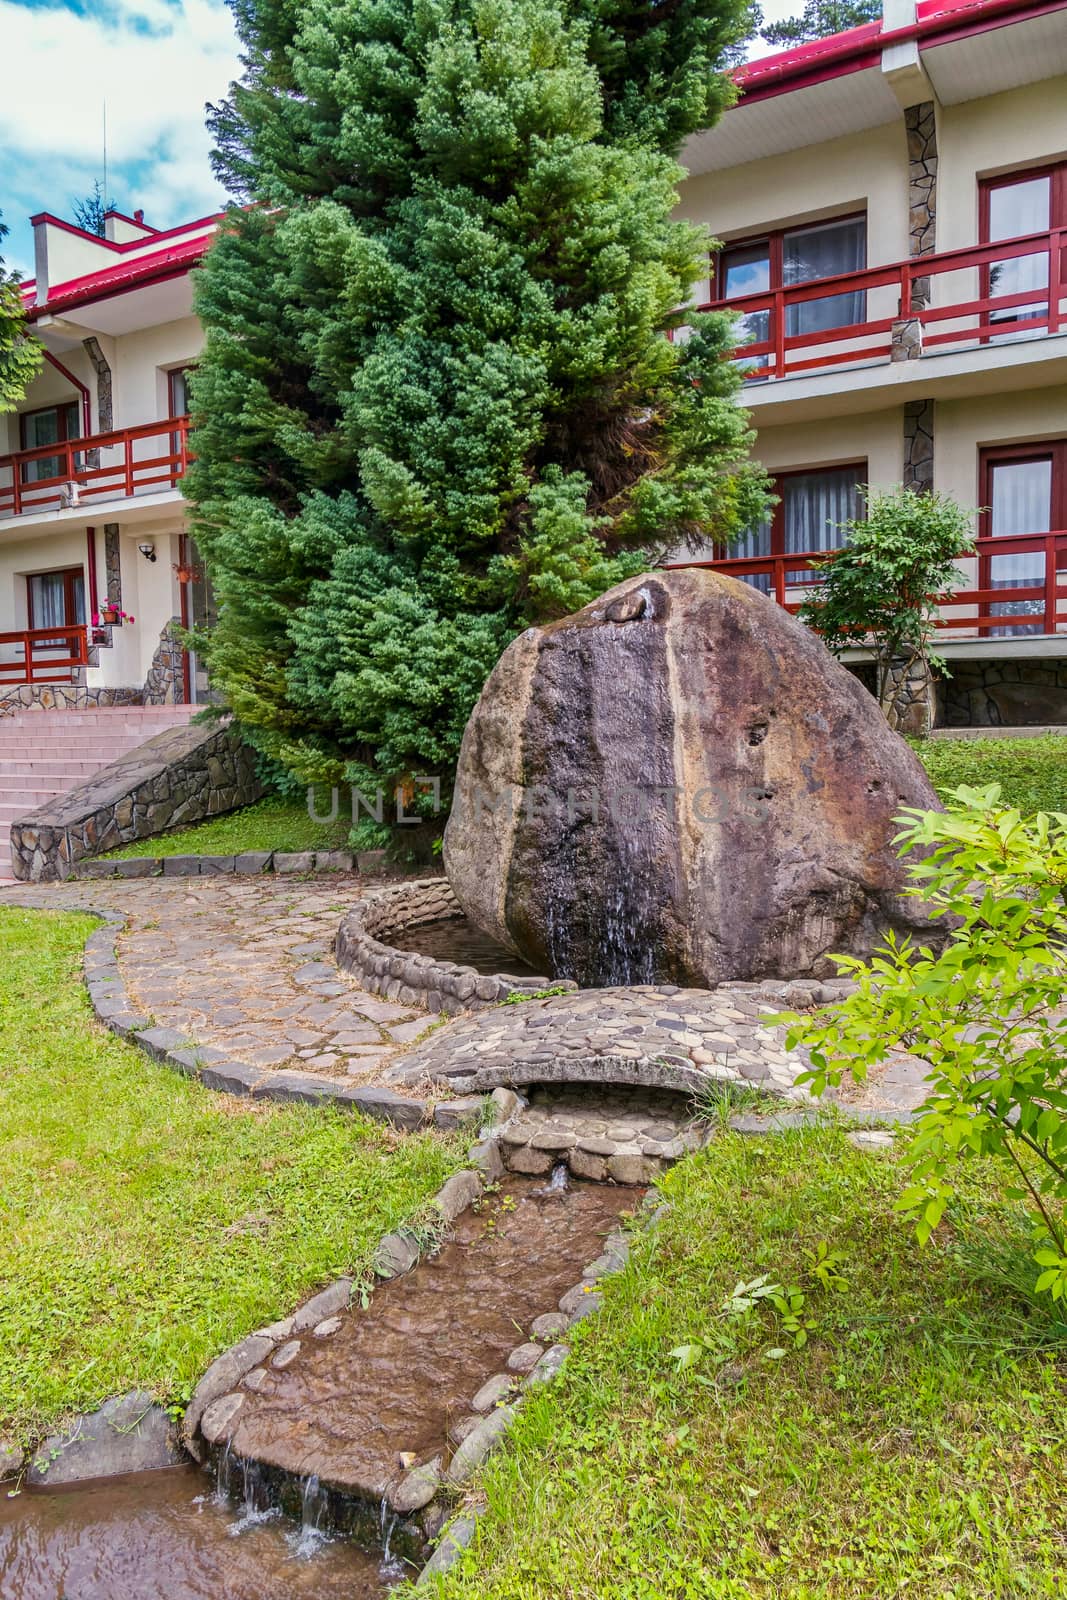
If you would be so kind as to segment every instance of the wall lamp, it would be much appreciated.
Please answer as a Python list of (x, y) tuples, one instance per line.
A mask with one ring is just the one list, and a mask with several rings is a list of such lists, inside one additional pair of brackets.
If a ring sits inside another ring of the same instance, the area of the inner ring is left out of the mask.
[(157, 558), (155, 546), (153, 542), (143, 542), (138, 545), (139, 552), (148, 562), (155, 562)]

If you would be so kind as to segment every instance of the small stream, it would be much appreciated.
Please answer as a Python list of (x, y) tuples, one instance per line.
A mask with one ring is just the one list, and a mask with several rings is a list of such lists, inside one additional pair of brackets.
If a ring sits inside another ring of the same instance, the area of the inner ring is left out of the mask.
[(218, 1496), (205, 1473), (191, 1466), (105, 1481), (67, 1490), (25, 1491), (10, 1500), (0, 1493), (0, 1595), (5, 1600), (377, 1600), (406, 1573), (399, 1565), (383, 1564), (381, 1550), (367, 1551), (350, 1542), (326, 1537), (315, 1529), (313, 1519), (303, 1526), (277, 1512), (236, 1509)]
[[(561, 1165), (547, 1182), (511, 1176), (475, 1211), (463, 1212), (440, 1251), (376, 1290), (365, 1310), (354, 1306), (331, 1339), (308, 1341), (284, 1371), (271, 1370), (247, 1398), (233, 1443), (218, 1455), (215, 1478), (191, 1466), (51, 1491), (26, 1490), (9, 1498), (0, 1489), (0, 1600), (326, 1600), (378, 1600), (422, 1563), (423, 1535), (392, 1513), (384, 1496), (406, 1450), (422, 1461), (447, 1450), (453, 1425), (469, 1411), (471, 1398), (490, 1374), (499, 1373), (535, 1317), (551, 1309), (603, 1248), (603, 1240), (641, 1191), (569, 1182)], [(314, 1466), (331, 1489), (306, 1473)]]

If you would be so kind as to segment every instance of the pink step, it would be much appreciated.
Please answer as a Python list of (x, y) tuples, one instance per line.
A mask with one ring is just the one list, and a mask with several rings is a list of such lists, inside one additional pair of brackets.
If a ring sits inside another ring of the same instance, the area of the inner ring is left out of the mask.
[(11, 878), (10, 824), (58, 795), (68, 792), (117, 758), (137, 748), (155, 734), (186, 723), (197, 708), (190, 706), (162, 707), (117, 707), (79, 710), (35, 709), (0, 718), (0, 879)]

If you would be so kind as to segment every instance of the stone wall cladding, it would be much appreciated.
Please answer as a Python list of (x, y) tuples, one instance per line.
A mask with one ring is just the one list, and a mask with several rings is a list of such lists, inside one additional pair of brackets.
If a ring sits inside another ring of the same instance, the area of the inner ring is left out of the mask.
[[(905, 117), (909, 170), (909, 254), (913, 257), (928, 256), (936, 251), (936, 194), (938, 163), (936, 108), (932, 100), (906, 107)], [(920, 280), (916, 285), (915, 302), (927, 303), (929, 282)]]
[(184, 652), (178, 641), (177, 632), (181, 627), (180, 619), (172, 618), (162, 631), (146, 677), (142, 700), (145, 705), (178, 704), (184, 700)]
[(0, 694), (0, 717), (14, 715), (31, 708), (76, 710), (88, 708), (138, 706), (143, 703), (141, 691), (135, 688), (115, 687), (88, 688), (83, 685), (39, 684), (20, 684)]
[(939, 724), (948, 727), (1023, 726), (1067, 724), (1067, 659), (1042, 658), (1030, 661), (990, 660), (957, 661), (951, 664), (952, 676), (939, 682)]
[(232, 725), (191, 725), (162, 732), (93, 775), (83, 784), (51, 800), (11, 825), (13, 875), (23, 880), (41, 881), (67, 877), (75, 862), (184, 823), (189, 824), (254, 802), (263, 792), (256, 774), (254, 754)]
[(903, 483), (905, 488), (918, 491), (929, 491), (933, 489), (934, 466), (934, 403), (932, 399), (921, 399), (907, 402), (904, 408), (904, 452)]
[(104, 538), (106, 593), (108, 604), (118, 609), (122, 608), (122, 592), (120, 538), (119, 524), (115, 523), (104, 524)]
[(403, 1004), (420, 1005), (435, 1014), (453, 1015), (496, 1005), (513, 993), (533, 993), (550, 986), (575, 992), (578, 986), (569, 982), (558, 984), (546, 977), (516, 977), (505, 973), (488, 976), (466, 966), (396, 949), (388, 941), (402, 932), (418, 926), (464, 915), (447, 880), (443, 877), (407, 883), (371, 892), (354, 905), (341, 923), (334, 948), (338, 966), (355, 977), (363, 989)]

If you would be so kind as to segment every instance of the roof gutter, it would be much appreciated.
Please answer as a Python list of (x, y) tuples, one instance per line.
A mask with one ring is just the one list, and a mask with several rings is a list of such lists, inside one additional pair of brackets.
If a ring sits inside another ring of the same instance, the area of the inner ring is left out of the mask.
[(871, 57), (893, 46), (917, 41), (946, 42), (958, 33), (968, 33), (987, 23), (994, 26), (1013, 17), (1023, 20), (1064, 9), (1065, 0), (1048, 0), (1044, 3), (1022, 0), (974, 0), (971, 4), (933, 13), (904, 26), (883, 31), (858, 28), (842, 35), (812, 44), (740, 67), (733, 77), (742, 92), (742, 102), (782, 91), (794, 79), (802, 79), (814, 74), (829, 75), (825, 69), (834, 69), (832, 76), (871, 64)]

